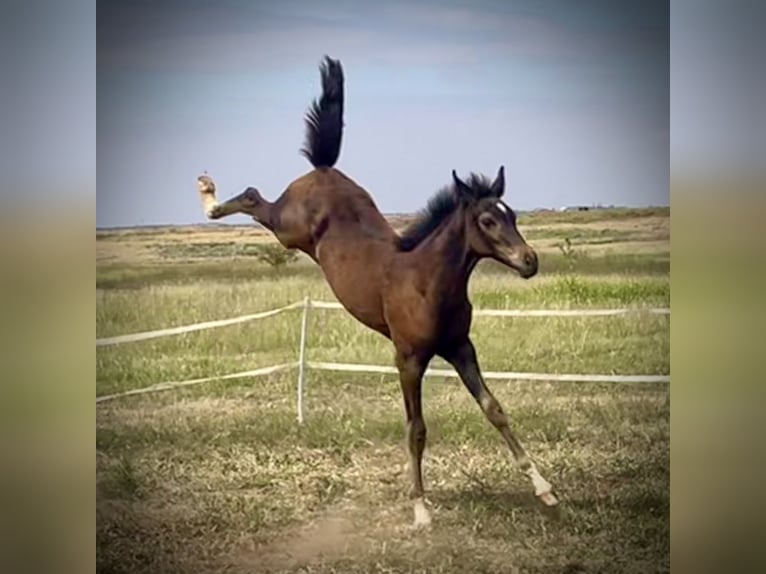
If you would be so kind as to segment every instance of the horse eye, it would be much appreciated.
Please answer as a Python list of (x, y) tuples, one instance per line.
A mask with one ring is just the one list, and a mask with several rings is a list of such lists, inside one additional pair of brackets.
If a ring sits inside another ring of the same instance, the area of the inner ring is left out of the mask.
[(497, 223), (494, 218), (488, 216), (486, 217), (482, 217), (480, 220), (481, 224), (485, 227), (489, 229), (490, 229), (494, 228), (497, 224)]

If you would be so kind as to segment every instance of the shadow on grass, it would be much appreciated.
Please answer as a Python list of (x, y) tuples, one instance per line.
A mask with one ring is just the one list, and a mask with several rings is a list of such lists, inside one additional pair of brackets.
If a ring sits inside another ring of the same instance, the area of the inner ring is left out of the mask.
[(561, 505), (554, 507), (546, 507), (536, 498), (530, 489), (511, 488), (504, 490), (489, 487), (479, 484), (474, 484), (468, 486), (450, 489), (442, 489), (436, 490), (429, 494), (429, 498), (436, 504), (449, 510), (456, 511), (462, 515), (470, 516), (485, 515), (490, 516), (495, 520), (500, 518), (515, 522), (518, 517), (519, 510), (524, 514), (538, 514), (550, 519), (557, 520), (562, 518)]

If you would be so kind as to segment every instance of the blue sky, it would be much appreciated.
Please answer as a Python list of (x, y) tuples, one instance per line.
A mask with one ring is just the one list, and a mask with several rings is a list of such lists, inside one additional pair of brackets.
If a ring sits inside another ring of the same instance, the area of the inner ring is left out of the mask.
[[(252, 184), (271, 200), (311, 167), (298, 152), (303, 142), (303, 113), (320, 88), (317, 66), (325, 53), (342, 61), (346, 75), (346, 110), (343, 148), (337, 167), (368, 189), (383, 212), (408, 212), (421, 208), (433, 192), (450, 181), (450, 171), (494, 173), (505, 163), (508, 202), (517, 209), (583, 204), (662, 205), (669, 204), (669, 22), (667, 2), (560, 1), (376, 2), (286, 0), (281, 2), (98, 1), (97, 72), (97, 226), (200, 222), (205, 220), (196, 193), (195, 177), (206, 169), (216, 180), (223, 199)], [(230, 222), (249, 221), (240, 215)]]

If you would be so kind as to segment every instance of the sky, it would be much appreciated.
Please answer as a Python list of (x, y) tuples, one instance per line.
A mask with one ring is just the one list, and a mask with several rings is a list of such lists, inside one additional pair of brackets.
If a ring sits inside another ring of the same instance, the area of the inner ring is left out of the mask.
[[(596, 0), (412, 1), (367, 2), (350, 0), (306, 1), (98, 0), (97, 9), (97, 227), (205, 222), (196, 187), (196, 177), (206, 170), (216, 181), (220, 200), (253, 185), (271, 200), (312, 167), (298, 152), (304, 141), (303, 115), (312, 99), (320, 94), (318, 65), (325, 54), (342, 61), (346, 78), (345, 132), (337, 167), (369, 191), (383, 213), (411, 212), (423, 207), (433, 193), (450, 182), (452, 168), (465, 177), (472, 171), (493, 176), (502, 163), (506, 169), (506, 201), (517, 210), (593, 204), (639, 206), (669, 204), (669, 2)], [(233, 216), (230, 223), (250, 222), (245, 216)]]

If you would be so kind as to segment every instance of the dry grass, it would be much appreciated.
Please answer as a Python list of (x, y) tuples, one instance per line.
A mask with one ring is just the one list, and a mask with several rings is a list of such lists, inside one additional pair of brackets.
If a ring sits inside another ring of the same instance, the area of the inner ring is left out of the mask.
[[(205, 246), (230, 246), (230, 253), (218, 254), (217, 259), (229, 260), (240, 255), (242, 245), (258, 245), (275, 242), (274, 236), (258, 225), (208, 224), (175, 227), (168, 226), (103, 229), (96, 232), (97, 262), (131, 265), (162, 262), (168, 259), (184, 258), (172, 255), (182, 246), (198, 246), (199, 256), (184, 257), (189, 260), (211, 257), (201, 249)], [(646, 210), (637, 209), (633, 210), (607, 210), (565, 214), (556, 212), (522, 215), (519, 219), (519, 228), (537, 249), (546, 250), (553, 248), (566, 237), (585, 248), (595, 241), (602, 245), (607, 244), (619, 249), (621, 243), (629, 241), (664, 242), (666, 252), (669, 239), (669, 209), (656, 209)], [(412, 220), (411, 216), (396, 215), (388, 217), (395, 229), (402, 229)]]
[(309, 418), (303, 429), (295, 426), (291, 392), (293, 377), (285, 376), (243, 385), (229, 385), (107, 404), (99, 408), (98, 447), (105, 454), (98, 458), (99, 562), (102, 571), (356, 572), (481, 571), (559, 572), (578, 564), (587, 572), (631, 572), (668, 570), (668, 405), (663, 389), (516, 383), (494, 384), (496, 394), (514, 416), (516, 428), (563, 499), (559, 517), (543, 513), (498, 438), (458, 383), (431, 381), (427, 384), (426, 415), (431, 434), (425, 461), (427, 487), (436, 522), (428, 532), (412, 533), (400, 408), (395, 381), (347, 381), (340, 377), (312, 377)]

